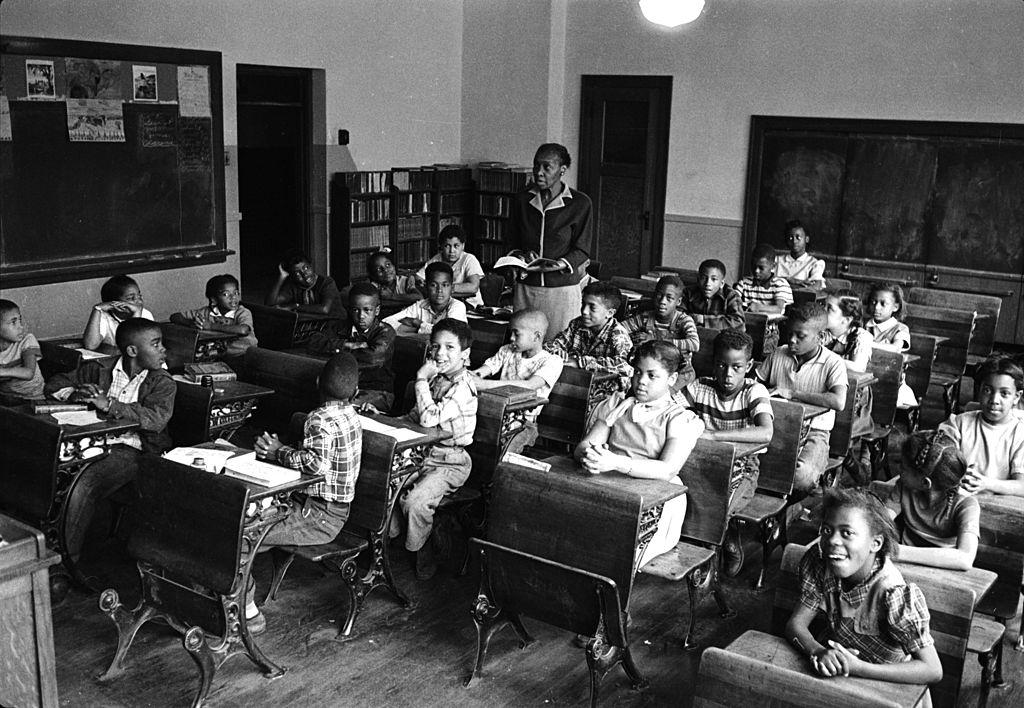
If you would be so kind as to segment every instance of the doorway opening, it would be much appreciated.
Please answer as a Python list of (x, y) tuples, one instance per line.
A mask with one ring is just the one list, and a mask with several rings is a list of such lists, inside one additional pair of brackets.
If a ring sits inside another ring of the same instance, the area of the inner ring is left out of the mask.
[(672, 76), (583, 75), (579, 159), (579, 189), (591, 197), (594, 206), (595, 248), (591, 259), (601, 262), (601, 279), (619, 276), (636, 277), (661, 264), (672, 82)]

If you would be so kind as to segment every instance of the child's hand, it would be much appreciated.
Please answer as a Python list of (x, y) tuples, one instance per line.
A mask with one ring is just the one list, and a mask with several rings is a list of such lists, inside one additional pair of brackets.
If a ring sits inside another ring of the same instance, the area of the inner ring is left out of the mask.
[(341, 348), (346, 351), (351, 351), (353, 350), (367, 348), (367, 343), (365, 342), (349, 341), (347, 340), (342, 343)]
[(100, 410), (101, 412), (105, 412), (109, 411), (110, 405), (110, 399), (103, 393), (98, 392), (89, 399), (96, 409)]
[(431, 360), (426, 360), (417, 371), (416, 379), (430, 380), (440, 372), (435, 362)]
[(988, 489), (988, 478), (978, 473), (977, 467), (976, 463), (970, 463), (964, 476), (961, 481), (961, 487), (968, 493), (973, 495)]
[(618, 469), (619, 456), (609, 451), (606, 444), (600, 445), (593, 445), (586, 450), (583, 456), (582, 464), (587, 471), (592, 474), (598, 474), (609, 471), (613, 471)]
[(259, 458), (264, 459), (273, 457), (277, 450), (283, 446), (276, 434), (270, 434), (263, 432), (255, 441), (255, 450)]
[(193, 318), (193, 325), (196, 329), (201, 330), (205, 329), (205, 318), (201, 314), (197, 312)]
[(360, 405), (357, 412), (363, 413), (379, 415), (382, 413), (372, 404), (367, 402)]
[(278, 263), (277, 268), (278, 266), (278, 272), (279, 278), (283, 280), (288, 278), (291, 274), (285, 268), (282, 263)]
[(859, 656), (859, 651), (855, 649), (849, 649), (839, 643), (832, 640), (828, 640), (828, 644), (835, 653), (840, 662), (846, 667), (843, 676), (855, 676), (859, 674), (863, 663)]
[(703, 326), (705, 323), (705, 315), (697, 313), (693, 313), (689, 315), (694, 320), (695, 324)]
[(827, 649), (822, 649), (812, 654), (810, 658), (813, 669), (819, 674), (826, 677), (848, 676), (848, 665), (846, 661), (846, 656), (831, 647)]
[(786, 387), (780, 386), (775, 388), (774, 395), (777, 397), (789, 400), (793, 398), (793, 391)]
[(401, 324), (410, 327), (418, 331), (421, 325), (421, 320), (417, 318), (409, 317), (400, 319), (399, 322)]

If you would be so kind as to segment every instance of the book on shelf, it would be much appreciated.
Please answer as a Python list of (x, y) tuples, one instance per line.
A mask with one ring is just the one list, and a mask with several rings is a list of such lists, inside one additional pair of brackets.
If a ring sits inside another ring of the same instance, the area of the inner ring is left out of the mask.
[(397, 221), (397, 229), (396, 236), (398, 242), (414, 239), (431, 239), (430, 220), (429, 216), (419, 215), (414, 216), (399, 218)]
[(507, 222), (504, 220), (498, 220), (492, 217), (481, 217), (478, 221), (478, 228), (476, 234), (478, 239), (498, 240), (504, 241), (507, 230)]
[(425, 214), (431, 212), (431, 193), (427, 191), (401, 193), (398, 198), (400, 207), (399, 210), (400, 215), (406, 215)]
[(390, 197), (385, 196), (368, 199), (350, 199), (350, 220), (354, 222), (377, 221), (386, 220), (390, 218)]
[(444, 190), (465, 188), (469, 186), (472, 179), (472, 170), (467, 164), (436, 163), (432, 166), (434, 169), (434, 186), (439, 189)]
[(440, 198), (439, 212), (444, 213), (458, 212), (462, 213), (472, 211), (472, 194), (467, 191), (463, 192), (441, 193)]
[(502, 217), (509, 217), (510, 197), (505, 195), (478, 194), (478, 212), (481, 216)]
[(515, 193), (525, 189), (531, 178), (531, 168), (522, 166), (488, 166), (493, 163), (482, 163), (478, 166), (477, 181), (478, 190), (487, 191)]
[(459, 214), (440, 217), (438, 227), (439, 231), (449, 225), (455, 225), (462, 226), (464, 222), (463, 216)]
[(354, 194), (381, 192), (389, 191), (391, 184), (391, 170), (387, 171), (365, 171), (345, 173), (345, 178), (346, 184), (350, 192)]
[(354, 226), (350, 229), (349, 240), (349, 249), (355, 249), (382, 248), (390, 245), (390, 227), (387, 223), (373, 226)]
[(479, 252), (476, 254), (482, 263), (493, 263), (500, 259), (507, 251), (507, 247), (503, 243), (499, 242), (477, 241), (476, 250)]

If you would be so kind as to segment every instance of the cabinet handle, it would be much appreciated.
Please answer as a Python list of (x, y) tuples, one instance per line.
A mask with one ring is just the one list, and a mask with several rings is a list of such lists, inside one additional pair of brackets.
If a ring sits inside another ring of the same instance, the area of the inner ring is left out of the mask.
[(939, 274), (937, 273), (931, 273), (928, 279), (929, 283), (933, 284), (937, 284), (939, 281)]

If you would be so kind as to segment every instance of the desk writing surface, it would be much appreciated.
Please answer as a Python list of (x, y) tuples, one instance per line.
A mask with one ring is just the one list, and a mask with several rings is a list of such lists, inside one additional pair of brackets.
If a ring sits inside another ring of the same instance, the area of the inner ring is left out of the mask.
[(263, 398), (275, 394), (273, 389), (246, 382), (234, 380), (235, 381), (222, 381), (214, 382), (213, 389), (213, 401), (214, 405), (229, 403), (240, 400)]
[(243, 335), (213, 330), (208, 330), (204, 329), (199, 331), (198, 338), (198, 342), (202, 343), (207, 342), (225, 341), (237, 338)]
[[(85, 426), (59, 425), (63, 431), (65, 440), (70, 440), (93, 436), (111, 434), (115, 435), (139, 429), (139, 423), (118, 420), (102, 419), (100, 422)], [(16, 410), (49, 423), (57, 424), (57, 420), (48, 413), (34, 414), (32, 405), (26, 404), (15, 407)], [(98, 416), (103, 418), (103, 413), (96, 412)], [(52, 402), (61, 403), (56, 401)]]
[(420, 445), (435, 443), (452, 437), (451, 433), (435, 427), (430, 428), (421, 426), (412, 422), (404, 417), (391, 417), (365, 413), (359, 414), (378, 421), (382, 424), (393, 427), (401, 427), (419, 434), (418, 438), (406, 440), (396, 440), (396, 451), (402, 451), (408, 448)]
[(676, 484), (663, 480), (633, 478), (616, 472), (608, 472), (596, 475), (588, 474), (573, 458), (562, 456), (552, 456), (543, 461), (551, 465), (550, 472), (578, 479), (580, 484), (613, 487), (620, 490), (625, 489), (633, 491), (641, 496), (643, 510), (660, 505), (674, 498), (685, 494), (687, 487), (683, 484)]
[(925, 582), (931, 585), (939, 586), (953, 582), (956, 586), (975, 591), (976, 602), (996, 583), (997, 573), (979, 568), (972, 568), (966, 571), (950, 570), (897, 561), (896, 565), (906, 581), (917, 583)]
[(1024, 499), (1018, 496), (981, 493), (976, 496), (981, 509), (981, 529), (982, 543), (1013, 552), (1024, 554)]
[[(271, 487), (260, 485), (236, 477), (232, 478), (248, 487), (250, 501), (256, 501), (282, 494), (304, 489), (310, 486), (325, 481), (325, 475), (316, 475), (300, 472), (299, 479)], [(252, 452), (248, 449), (230, 445), (225, 445), (213, 442), (206, 442), (192, 447), (199, 449), (224, 450), (235, 449), (239, 455)]]
[(737, 459), (751, 455), (766, 452), (769, 447), (769, 443), (749, 442), (731, 442), (735, 450), (735, 455)]

